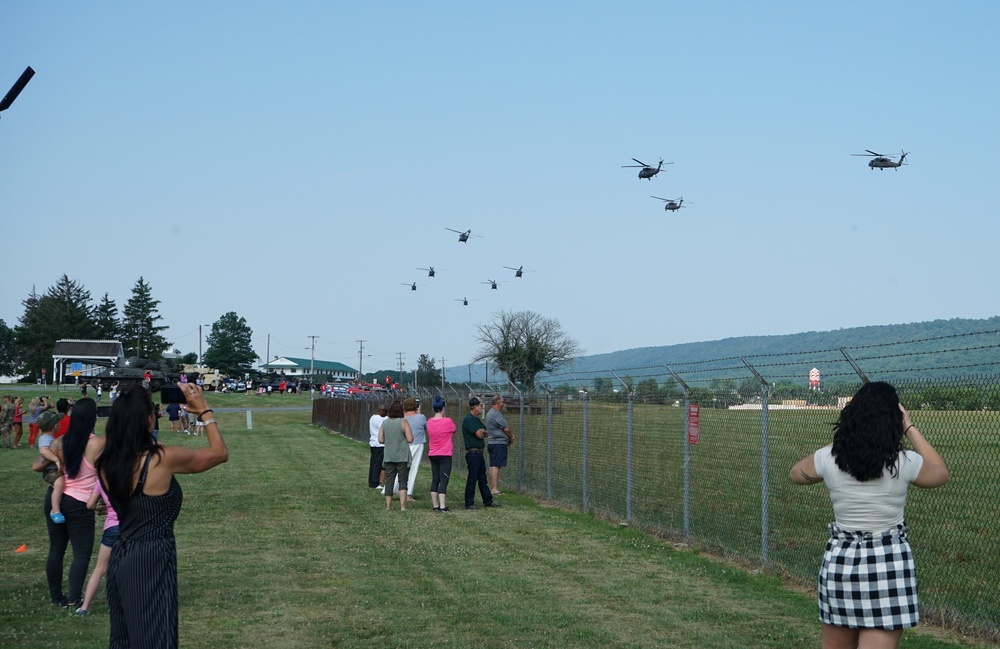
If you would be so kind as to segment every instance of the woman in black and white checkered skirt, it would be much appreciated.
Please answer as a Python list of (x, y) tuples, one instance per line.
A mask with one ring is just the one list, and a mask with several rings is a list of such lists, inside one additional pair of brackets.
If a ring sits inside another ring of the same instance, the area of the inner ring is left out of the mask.
[[(883, 382), (866, 383), (839, 415), (832, 443), (797, 462), (789, 474), (793, 482), (804, 485), (824, 482), (829, 491), (835, 515), (819, 575), (819, 618), (823, 625), (823, 649), (854, 647), (897, 647), (903, 630), (917, 625), (919, 619), (915, 565), (908, 541), (904, 513), (908, 484), (930, 489), (945, 484), (950, 476), (942, 458), (911, 422), (893, 386)], [(902, 437), (907, 437), (914, 451), (902, 450)]]

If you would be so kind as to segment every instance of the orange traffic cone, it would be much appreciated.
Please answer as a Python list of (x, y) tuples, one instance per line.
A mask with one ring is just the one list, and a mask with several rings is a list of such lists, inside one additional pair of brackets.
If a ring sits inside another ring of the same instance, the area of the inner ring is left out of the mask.
[(18, 547), (15, 551), (15, 553), (22, 553), (27, 551), (26, 544), (22, 544), (22, 545)]

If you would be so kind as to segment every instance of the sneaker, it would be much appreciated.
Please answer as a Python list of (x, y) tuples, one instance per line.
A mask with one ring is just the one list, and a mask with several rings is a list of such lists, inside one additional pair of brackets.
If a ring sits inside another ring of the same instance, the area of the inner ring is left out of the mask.
[(474, 504), (472, 505), (466, 505), (465, 508), (467, 510), (476, 510), (477, 508)]
[(434, 506), (433, 511), (438, 512), (443, 511), (439, 508)]
[(85, 616), (89, 614), (89, 610), (81, 608), (77, 608), (75, 612), (76, 617), (77, 616)]
[(449, 508), (445, 507), (437, 510), (441, 513), (450, 513), (451, 511)]
[(50, 518), (53, 522), (57, 524), (61, 524), (65, 522), (65, 517), (59, 512), (50, 512)]
[(499, 508), (503, 506), (499, 503), (494, 501), (492, 502), (484, 505), (484, 507), (489, 508)]

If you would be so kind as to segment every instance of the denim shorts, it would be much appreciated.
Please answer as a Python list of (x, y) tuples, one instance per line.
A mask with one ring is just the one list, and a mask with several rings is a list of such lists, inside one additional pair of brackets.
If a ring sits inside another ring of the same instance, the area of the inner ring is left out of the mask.
[(101, 544), (108, 547), (113, 547), (119, 533), (119, 525), (114, 525), (104, 530), (102, 535)]

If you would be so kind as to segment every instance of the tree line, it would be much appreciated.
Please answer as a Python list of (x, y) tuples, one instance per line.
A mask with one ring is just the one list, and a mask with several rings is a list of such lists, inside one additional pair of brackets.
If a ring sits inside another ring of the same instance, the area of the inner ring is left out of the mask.
[[(131, 289), (131, 295), (120, 312), (116, 301), (106, 292), (95, 304), (90, 293), (83, 285), (64, 274), (55, 284), (39, 294), (34, 285), (22, 304), (24, 310), (15, 326), (11, 327), (0, 318), (0, 375), (18, 377), (23, 381), (34, 382), (40, 378), (42, 369), (51, 368), (55, 342), (62, 339), (103, 340), (117, 340), (121, 342), (125, 356), (161, 361), (172, 343), (162, 334), (168, 329), (159, 313), (160, 300), (154, 299), (151, 285), (140, 275)], [(208, 349), (203, 359), (206, 364), (226, 372), (249, 371), (257, 357), (251, 346), (252, 332), (245, 319), (230, 311), (216, 321), (207, 337)], [(181, 358), (183, 362), (193, 363), (198, 356), (191, 353)]]

